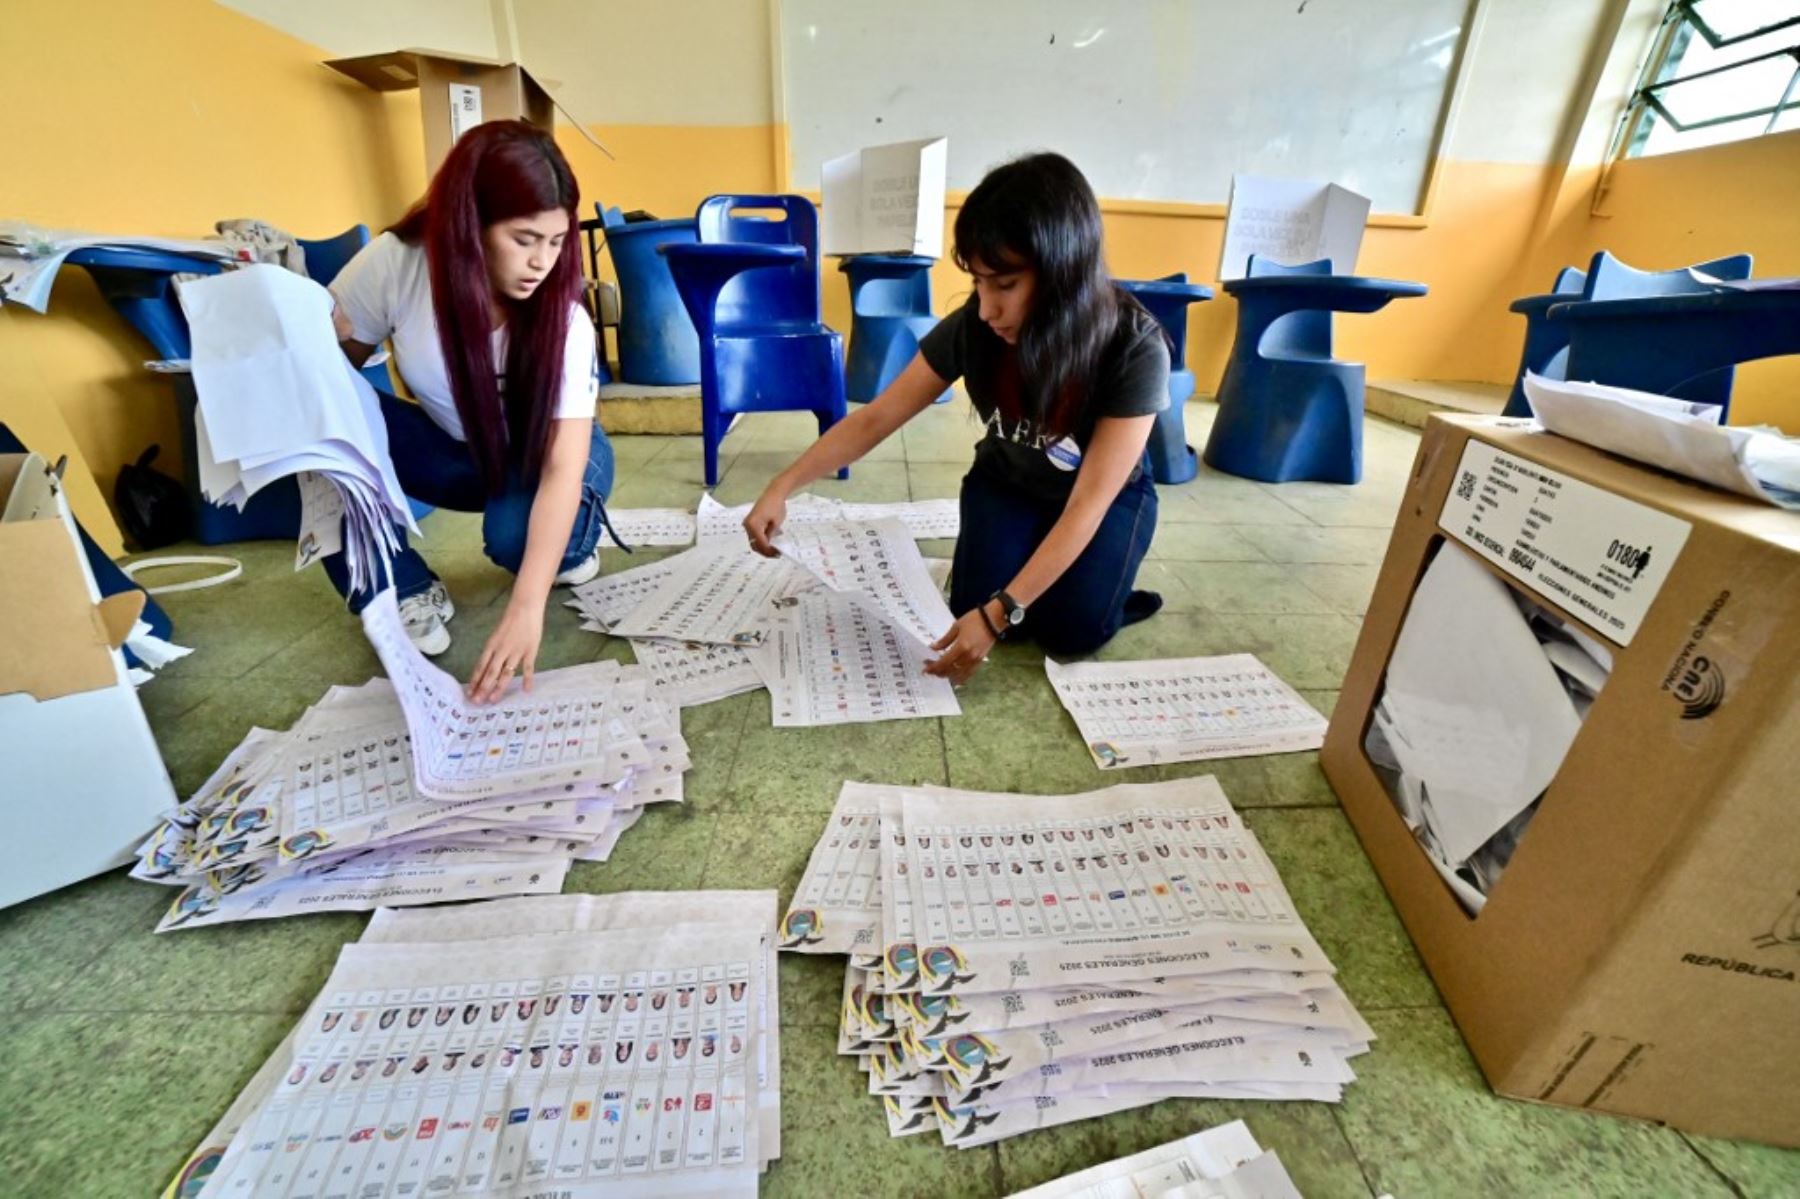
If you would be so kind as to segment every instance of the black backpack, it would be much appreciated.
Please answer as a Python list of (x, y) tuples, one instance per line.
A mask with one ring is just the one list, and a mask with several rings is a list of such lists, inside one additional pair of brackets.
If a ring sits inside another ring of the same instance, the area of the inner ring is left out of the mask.
[(142, 550), (157, 549), (185, 539), (189, 534), (192, 522), (192, 511), (189, 496), (181, 483), (149, 466), (160, 451), (160, 446), (154, 443), (133, 463), (121, 468), (114, 489), (115, 506), (126, 535)]

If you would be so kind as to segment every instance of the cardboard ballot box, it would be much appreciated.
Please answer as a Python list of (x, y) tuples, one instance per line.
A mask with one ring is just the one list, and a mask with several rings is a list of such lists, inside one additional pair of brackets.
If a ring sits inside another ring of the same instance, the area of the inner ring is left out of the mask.
[[(1800, 783), (1800, 516), (1706, 488), (1502, 418), (1432, 418), (1322, 752), (1323, 767), (1480, 1066), (1495, 1089), (1511, 1097), (1640, 1117), (1696, 1132), (1800, 1146)], [(1364, 748), (1401, 629), (1427, 565), (1442, 553), (1463, 554), (1519, 594), (1603, 642), (1612, 667), (1479, 914), (1470, 916), (1411, 831)]]
[(1244, 278), (1251, 254), (1293, 267), (1329, 257), (1334, 274), (1353, 275), (1371, 204), (1367, 198), (1335, 184), (1247, 175), (1233, 175), (1218, 277), (1222, 281)]
[(554, 103), (546, 88), (521, 65), (472, 56), (412, 49), (326, 61), (325, 65), (380, 92), (419, 89), (424, 130), (427, 176), (435, 173), (462, 132), (488, 120), (521, 119), (547, 132), (554, 132)]
[(42, 474), (14, 493), (29, 460), (41, 472), (41, 459), (0, 454), (0, 497), (14, 496), (0, 527), (0, 719), (0, 794), (17, 852), (0, 878), (0, 909), (122, 864), (177, 798), (119, 650), (143, 608), (144, 593), (134, 590), (101, 600), (83, 554), (72, 515), (53, 475)]
[(936, 258), (942, 257), (947, 163), (947, 140), (934, 138), (870, 147), (826, 161), (821, 168), (822, 223), (821, 238), (822, 254), (830, 256), (873, 254), (915, 255)]

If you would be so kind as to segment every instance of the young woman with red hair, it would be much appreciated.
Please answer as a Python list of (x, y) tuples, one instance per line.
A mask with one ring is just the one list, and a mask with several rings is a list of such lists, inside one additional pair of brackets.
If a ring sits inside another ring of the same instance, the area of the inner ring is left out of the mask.
[[(598, 551), (613, 474), (613, 452), (595, 417), (600, 374), (595, 329), (580, 301), (583, 285), (576, 242), (578, 191), (571, 169), (549, 135), (519, 120), (482, 123), (459, 139), (420, 202), (352, 259), (332, 284), (338, 335), (350, 360), (360, 366), (383, 340), (393, 339), (396, 367), (418, 404), (381, 397), (397, 479), (411, 497), (451, 510), (482, 512), (485, 553), (517, 576), (505, 612), (479, 658), (468, 687), (478, 701), (497, 697), (517, 671), (530, 684), (551, 586), (584, 582), (600, 573)], [(391, 579), (410, 638), (427, 655), (447, 650), (453, 607), (447, 591), (415, 548), (405, 546), (393, 561)], [(326, 559), (327, 574), (357, 612), (372, 596), (352, 593), (342, 555)]]

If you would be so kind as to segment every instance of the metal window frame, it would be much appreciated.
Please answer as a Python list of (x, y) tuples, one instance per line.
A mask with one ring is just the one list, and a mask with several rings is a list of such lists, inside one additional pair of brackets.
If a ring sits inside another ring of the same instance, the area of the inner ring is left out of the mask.
[[(1771, 132), (1785, 110), (1800, 108), (1800, 15), (1727, 38), (1711, 28), (1696, 7), (1700, 0), (1671, 0), (1650, 55), (1647, 57), (1623, 119), (1616, 143), (1616, 156), (1629, 157), (1640, 150), (1651, 128), (1646, 118), (1651, 113), (1680, 133), (1764, 116), (1770, 118), (1762, 133)], [(1796, 66), (1776, 104), (1689, 122), (1680, 121), (1662, 102), (1658, 93), (1683, 83), (1728, 72), (1758, 62), (1785, 57), (1793, 59)], [(1736, 62), (1688, 75), (1655, 78), (1666, 73), (1695, 34), (1716, 50), (1789, 28), (1797, 29), (1794, 45)]]

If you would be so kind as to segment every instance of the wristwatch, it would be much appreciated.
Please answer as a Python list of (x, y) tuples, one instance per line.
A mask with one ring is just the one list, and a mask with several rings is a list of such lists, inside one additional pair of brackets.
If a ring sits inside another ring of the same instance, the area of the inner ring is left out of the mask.
[(999, 589), (990, 598), (990, 602), (996, 599), (1000, 601), (1007, 624), (1006, 632), (1009, 632), (1020, 625), (1026, 617), (1026, 607), (1013, 598), (1005, 589)]

